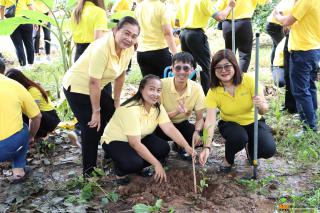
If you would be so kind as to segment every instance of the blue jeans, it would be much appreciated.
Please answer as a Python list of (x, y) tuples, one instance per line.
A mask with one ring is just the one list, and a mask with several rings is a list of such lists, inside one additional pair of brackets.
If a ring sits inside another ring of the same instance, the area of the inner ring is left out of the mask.
[(317, 75), (318, 62), (320, 61), (320, 48), (315, 50), (303, 51), (292, 51), (290, 58), (289, 72), (291, 80), (292, 93), (296, 101), (298, 111), (302, 120), (310, 129), (317, 130), (317, 117), (316, 113), (317, 109), (317, 90), (315, 82)]
[(26, 165), (26, 157), (28, 149), (29, 136), (29, 132), (28, 128), (25, 124), (22, 129), (18, 132), (11, 136), (5, 139), (0, 141), (0, 162), (9, 161), (7, 160), (12, 160), (12, 167), (15, 168), (24, 168)]

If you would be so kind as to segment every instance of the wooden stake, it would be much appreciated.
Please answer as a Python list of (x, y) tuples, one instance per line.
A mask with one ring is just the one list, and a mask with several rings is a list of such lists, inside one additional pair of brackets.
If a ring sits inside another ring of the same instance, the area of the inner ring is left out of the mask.
[[(195, 163), (195, 157), (193, 157), (192, 160), (193, 173), (194, 185), (194, 191), (196, 195), (197, 193), (197, 183), (196, 178)], [(194, 142), (193, 140), (192, 145), (193, 152), (195, 151), (195, 147)]]

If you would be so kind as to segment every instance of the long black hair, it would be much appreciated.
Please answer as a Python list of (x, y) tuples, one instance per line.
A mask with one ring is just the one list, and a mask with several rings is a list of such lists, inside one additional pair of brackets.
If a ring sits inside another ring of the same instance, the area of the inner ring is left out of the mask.
[[(128, 99), (123, 103), (122, 102), (121, 106), (129, 105), (127, 106), (134, 106), (143, 104), (144, 100), (142, 95), (142, 91), (145, 87), (147, 83), (151, 80), (155, 79), (161, 81), (159, 77), (155, 75), (151, 74), (147, 74), (140, 82), (139, 87), (137, 92), (135, 95)], [(154, 106), (157, 108), (158, 112), (158, 117), (160, 113), (160, 104), (158, 101)], [(132, 104), (130, 105), (127, 104), (131, 103), (132, 101)]]
[(9, 69), (5, 74), (5, 76), (14, 80), (18, 82), (22, 85), (27, 89), (31, 88), (29, 87), (34, 87), (38, 89), (47, 103), (48, 103), (48, 95), (45, 91), (40, 85), (26, 77), (20, 70), (12, 68), (13, 69)]

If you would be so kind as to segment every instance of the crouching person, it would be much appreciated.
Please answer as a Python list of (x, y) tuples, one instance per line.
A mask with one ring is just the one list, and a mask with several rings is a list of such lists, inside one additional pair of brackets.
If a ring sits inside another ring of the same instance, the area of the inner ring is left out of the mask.
[(124, 184), (128, 182), (127, 174), (140, 172), (149, 165), (153, 165), (155, 169), (154, 179), (160, 183), (166, 180), (166, 174), (161, 162), (165, 160), (170, 150), (169, 143), (154, 134), (155, 129), (159, 125), (163, 132), (175, 141), (191, 155), (194, 156), (195, 154), (192, 149), (180, 133), (174, 126), (170, 120), (163, 106), (159, 104), (162, 86), (159, 77), (152, 75), (147, 75), (141, 80), (138, 91), (134, 96), (123, 103), (121, 107), (117, 108), (113, 116), (107, 125), (101, 138), (102, 146), (106, 152), (108, 152), (114, 164), (115, 172), (118, 177), (118, 184)]
[[(41, 120), (41, 116), (40, 111), (32, 97), (24, 87), (17, 82), (8, 78), (3, 75), (4, 67), (0, 65), (0, 100), (2, 100), (0, 106), (0, 162), (8, 161), (12, 161), (13, 175), (12, 183), (19, 183), (25, 180), (30, 173), (30, 169), (26, 169), (26, 156), (29, 145), (28, 144), (33, 142)], [(22, 112), (30, 118), (29, 129), (23, 122), (22, 117)]]

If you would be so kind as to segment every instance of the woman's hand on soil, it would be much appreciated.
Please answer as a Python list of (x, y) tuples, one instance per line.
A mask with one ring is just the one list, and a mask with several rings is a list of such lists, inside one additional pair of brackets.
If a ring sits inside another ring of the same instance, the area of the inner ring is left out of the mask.
[(207, 149), (203, 149), (199, 156), (199, 162), (201, 166), (204, 166), (207, 161), (207, 159), (209, 155), (210, 152), (209, 149), (205, 148)]
[(101, 124), (100, 117), (100, 111), (96, 111), (92, 113), (91, 121), (89, 122), (88, 123), (89, 127), (92, 128), (97, 128), (97, 133), (100, 129)]
[(166, 174), (164, 169), (161, 164), (160, 162), (159, 164), (155, 165), (155, 171), (154, 178), (156, 182), (161, 184), (163, 181), (166, 182)]

